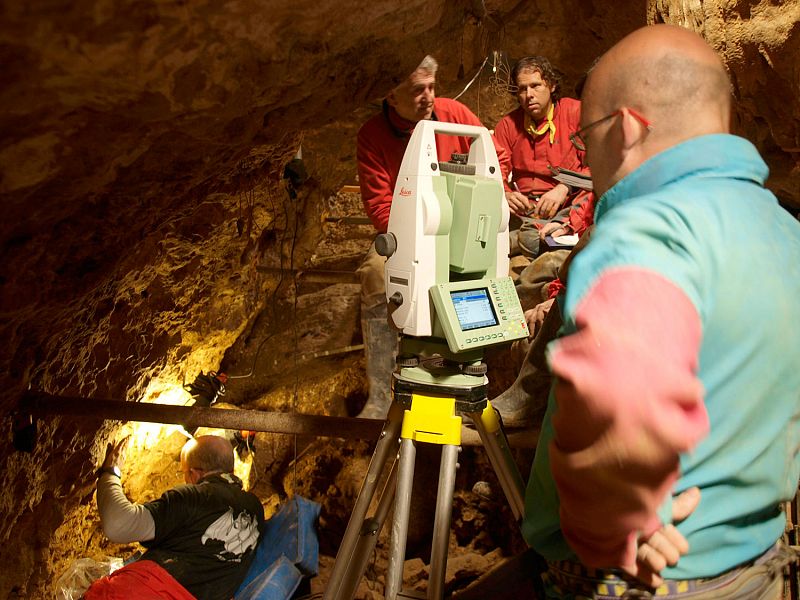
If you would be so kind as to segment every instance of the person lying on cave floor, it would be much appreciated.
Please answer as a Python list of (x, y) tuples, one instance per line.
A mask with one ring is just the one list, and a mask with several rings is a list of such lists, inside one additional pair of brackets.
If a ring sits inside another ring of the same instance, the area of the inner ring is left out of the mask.
[(105, 459), (98, 470), (97, 501), (102, 527), (109, 540), (116, 543), (140, 542), (147, 550), (140, 559), (93, 583), (84, 596), (85, 600), (100, 600), (125, 597), (147, 600), (168, 597), (177, 600), (226, 600), (232, 597), (248, 573), (265, 520), (263, 508), (256, 495), (242, 490), (242, 482), (233, 474), (234, 454), (232, 446), (225, 438), (208, 435), (189, 440), (181, 450), (180, 462), (185, 484), (169, 489), (159, 499), (143, 504), (131, 503), (123, 492), (117, 462), (124, 439), (116, 444), (108, 444)]

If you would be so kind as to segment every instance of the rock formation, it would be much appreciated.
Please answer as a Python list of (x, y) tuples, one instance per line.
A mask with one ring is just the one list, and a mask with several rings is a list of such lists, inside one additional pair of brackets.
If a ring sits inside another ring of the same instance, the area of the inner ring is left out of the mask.
[[(361, 214), (357, 196), (338, 193), (344, 184), (355, 184), (354, 133), (384, 93), (428, 52), (440, 60), (439, 94), (453, 97), (480, 71), (463, 98), (490, 127), (512, 104), (503, 87), (510, 59), (529, 54), (546, 54), (560, 69), (568, 92), (595, 58), (628, 32), (647, 23), (669, 22), (697, 30), (719, 51), (731, 73), (735, 103), (734, 128), (757, 145), (771, 168), (770, 186), (788, 208), (800, 209), (800, 0), (631, 0), (566, 0), (346, 1), (179, 2), (77, 0), (73, 2), (5, 3), (0, 12), (0, 120), (0, 192), (3, 198), (0, 279), (4, 444), (0, 491), (0, 598), (52, 598), (55, 580), (73, 559), (111, 551), (100, 534), (93, 500), (94, 472), (108, 439), (120, 435), (119, 423), (54, 416), (39, 420), (34, 452), (15, 452), (9, 441), (25, 415), (15, 412), (22, 391), (32, 388), (60, 395), (135, 401), (188, 402), (180, 387), (202, 371), (223, 370), (232, 375), (225, 400), (236, 406), (335, 415), (353, 414), (365, 394), (360, 354), (314, 355), (358, 343), (358, 287), (350, 280), (331, 285), (294, 279), (295, 270), (354, 270), (371, 239), (371, 228), (328, 219)], [(178, 441), (161, 430), (150, 439), (128, 425), (140, 437), (130, 451), (127, 492), (141, 501), (176, 482), (155, 472), (171, 466)], [(284, 481), (297, 448), (290, 437), (259, 435), (256, 482), (269, 506), (295, 485)], [(342, 469), (342, 453), (366, 452), (364, 447), (319, 444), (311, 455), (334, 474)], [(286, 168), (300, 151), (309, 178), (292, 178)], [(297, 488), (310, 495), (329, 493), (310, 477)], [(340, 481), (335, 493), (356, 494)], [(333, 536), (325, 550), (336, 550)]]

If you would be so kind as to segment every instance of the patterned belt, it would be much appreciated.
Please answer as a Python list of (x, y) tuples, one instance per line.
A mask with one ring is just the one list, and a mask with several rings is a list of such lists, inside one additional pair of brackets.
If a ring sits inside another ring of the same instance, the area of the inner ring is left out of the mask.
[(765, 563), (779, 553), (780, 548), (777, 543), (758, 559), (712, 578), (706, 578), (686, 580), (665, 580), (662, 585), (654, 589), (644, 587), (642, 583), (618, 570), (593, 569), (572, 561), (547, 561), (548, 569), (541, 575), (546, 588), (564, 598), (575, 598), (575, 600), (609, 600), (619, 598), (629, 599), (638, 598), (653, 598), (705, 593), (724, 587), (733, 581), (746, 569), (751, 566)]

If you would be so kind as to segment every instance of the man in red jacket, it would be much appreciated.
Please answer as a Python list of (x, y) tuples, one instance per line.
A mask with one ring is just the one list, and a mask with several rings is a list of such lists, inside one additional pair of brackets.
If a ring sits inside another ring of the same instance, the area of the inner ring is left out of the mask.
[[(478, 126), (483, 126), (477, 116), (460, 102), (445, 98), (436, 98), (435, 90), (437, 63), (431, 56), (426, 56), (414, 72), (388, 94), (382, 105), (382, 111), (367, 121), (360, 129), (357, 139), (358, 174), (362, 198), (366, 212), (379, 233), (386, 232), (395, 184), (410, 136), (417, 122), (427, 119)], [(397, 334), (389, 327), (384, 284), (384, 268), (385, 258), (377, 254), (372, 246), (359, 269), (362, 288), (362, 330), (367, 361), (367, 375), (369, 383), (369, 399), (358, 417), (369, 418), (385, 418), (391, 400), (390, 382), (397, 342)], [(439, 161), (448, 161), (453, 153), (469, 153), (471, 138), (437, 134), (436, 141)], [(503, 148), (496, 144), (501, 170), (504, 176), (508, 175), (510, 164), (507, 154)]]
[[(516, 288), (523, 307), (532, 320), (545, 314), (552, 304), (545, 292), (553, 280), (558, 281), (559, 272), (568, 254), (566, 249), (539, 255), (539, 245), (546, 235), (583, 234), (593, 222), (595, 198), (592, 192), (571, 188), (555, 179), (551, 169), (557, 167), (585, 174), (589, 172), (584, 152), (577, 150), (570, 140), (570, 135), (579, 129), (581, 105), (577, 99), (560, 97), (558, 77), (549, 61), (540, 55), (519, 59), (511, 71), (511, 88), (519, 103), (519, 107), (501, 119), (495, 129), (496, 140), (509, 151), (512, 170), (512, 181), (506, 184), (506, 196), (511, 210), (521, 221), (515, 243), (512, 231), (512, 250), (534, 259), (519, 275)], [(491, 402), (500, 413), (507, 427), (532, 427), (543, 411), (550, 379), (546, 366), (533, 368), (534, 361), (527, 357), (518, 378), (510, 388)], [(528, 356), (544, 356), (543, 350), (558, 329), (560, 321), (552, 316), (549, 324), (533, 343)], [(532, 332), (536, 329), (529, 320)]]
[(518, 238), (519, 252), (533, 259), (538, 255), (540, 234), (552, 233), (561, 234), (580, 232), (571, 230), (570, 210), (575, 204), (586, 203), (587, 192), (572, 188), (556, 180), (551, 169), (558, 167), (588, 175), (584, 152), (576, 150), (568, 137), (579, 129), (580, 113), (580, 101), (570, 98), (561, 98), (558, 79), (549, 61), (541, 56), (521, 58), (513, 67), (511, 77), (512, 89), (519, 103), (519, 107), (501, 119), (495, 129), (496, 140), (511, 154), (512, 182), (506, 182), (506, 196), (512, 212), (522, 220)]

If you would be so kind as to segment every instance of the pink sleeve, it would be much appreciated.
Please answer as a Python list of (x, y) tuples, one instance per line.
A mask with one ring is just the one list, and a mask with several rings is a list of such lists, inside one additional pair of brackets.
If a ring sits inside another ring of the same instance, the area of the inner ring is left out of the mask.
[(576, 332), (555, 342), (550, 355), (551, 368), (557, 377), (555, 392), (558, 409), (553, 418), (554, 438), (549, 447), (551, 468), (559, 494), (561, 526), (565, 538), (584, 564), (601, 568), (634, 564), (638, 534), (648, 535), (661, 526), (655, 512), (669, 494), (678, 474), (679, 454), (693, 448), (708, 432), (709, 424), (703, 401), (704, 390), (696, 374), (702, 326), (695, 307), (681, 289), (657, 273), (640, 268), (626, 267), (605, 271), (576, 308)]

